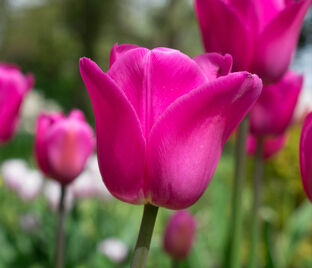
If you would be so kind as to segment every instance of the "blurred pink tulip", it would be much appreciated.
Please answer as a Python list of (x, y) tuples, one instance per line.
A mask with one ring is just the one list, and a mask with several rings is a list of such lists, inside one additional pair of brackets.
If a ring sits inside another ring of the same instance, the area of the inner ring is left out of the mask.
[(8, 141), (14, 134), (18, 125), (20, 108), (24, 97), (29, 90), (33, 87), (34, 83), (34, 77), (30, 74), (23, 75), (19, 68), (16, 66), (4, 63), (0, 63), (0, 144)]
[[(284, 146), (287, 140), (287, 136), (284, 134), (280, 135), (282, 136), (275, 136), (265, 137), (263, 141), (263, 158), (266, 159), (270, 158), (272, 156), (280, 151)], [(254, 155), (256, 154), (257, 144), (257, 138), (251, 135), (249, 135), (247, 141), (247, 151), (249, 155)]]
[(282, 135), (290, 124), (292, 119), (299, 95), (301, 91), (303, 83), (303, 76), (295, 74), (294, 72), (287, 72), (285, 76), (277, 83), (269, 86), (264, 86), (260, 97), (250, 113), (249, 120), (250, 118), (250, 128), (251, 134), (257, 137), (262, 137), (275, 135), (276, 136)]
[(207, 52), (230, 53), (233, 57), (233, 70), (236, 71), (246, 70), (258, 74), (266, 85), (276, 82), (282, 78), (288, 68), (296, 48), (301, 26), (305, 15), (308, 9), (311, 4), (311, 0), (203, 0), (195, 0), (195, 5), (196, 13), (198, 18), (204, 45)]
[(312, 113), (310, 113), (306, 118), (301, 132), (300, 143), (299, 151), (301, 176), (304, 189), (310, 201), (312, 202), (312, 164), (311, 166), (312, 160)]
[(38, 164), (45, 175), (51, 177), (56, 180), (65, 185), (73, 181), (83, 170), (87, 160), (94, 150), (95, 141), (92, 128), (87, 124), (81, 111), (77, 110), (73, 110), (67, 118), (61, 114), (51, 113), (53, 114), (46, 114), (42, 113), (38, 118), (37, 122), (35, 146), (35, 152)]
[(163, 243), (164, 250), (174, 259), (179, 260), (186, 258), (192, 247), (196, 230), (196, 222), (192, 215), (188, 211), (184, 210), (185, 211), (179, 211), (174, 213), (170, 219), (166, 228)]
[(145, 48), (126, 45), (114, 45), (112, 54), (111, 65), (107, 73), (103, 72), (94, 62), (86, 58), (80, 59), (80, 72), (89, 92), (93, 106), (96, 124), (98, 157), (101, 174), (108, 189), (114, 196), (123, 201), (136, 204), (150, 203), (154, 205), (175, 209), (186, 208), (198, 200), (207, 187), (216, 167), (225, 142), (255, 102), (261, 92), (262, 84), (259, 78), (246, 72), (228, 74), (231, 66), (230, 55), (223, 56), (216, 54), (203, 54), (192, 59), (179, 51), (167, 48), (157, 48), (150, 50)]

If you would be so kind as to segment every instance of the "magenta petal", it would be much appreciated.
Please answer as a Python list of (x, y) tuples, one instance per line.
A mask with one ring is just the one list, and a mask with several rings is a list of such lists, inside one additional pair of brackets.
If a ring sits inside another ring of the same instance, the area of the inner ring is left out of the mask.
[(300, 140), (299, 154), (300, 160), (300, 166), (302, 181), (306, 194), (312, 203), (312, 167), (311, 163), (312, 159), (312, 113), (310, 113), (306, 118), (302, 130)]
[(116, 43), (112, 48), (110, 55), (110, 68), (114, 62), (121, 56), (125, 53), (132, 49), (138, 48), (138, 46), (136, 45), (130, 44), (126, 44), (118, 45), (118, 43)]
[(262, 84), (259, 78), (246, 72), (241, 72), (218, 78), (212, 82), (208, 83), (180, 98), (169, 107), (154, 126), (151, 132), (148, 145), (147, 168), (146, 196), (153, 204), (173, 209), (181, 209), (192, 205), (203, 193), (211, 180), (219, 159), (224, 144), (233, 130), (234, 130), (256, 101), (261, 92)]
[(116, 61), (112, 66), (107, 73), (124, 92), (136, 111), (139, 118), (145, 137), (160, 114), (177, 98), (196, 88), (208, 80), (198, 65), (191, 59), (180, 51), (166, 48), (157, 48), (150, 51), (143, 48), (138, 48), (130, 51)]
[(112, 194), (121, 200), (131, 203), (139, 204), (144, 203), (143, 187), (144, 179), (145, 151), (145, 141), (140, 127), (139, 120), (133, 108), (125, 95), (111, 78), (107, 75), (92, 61), (83, 57), (80, 61), (80, 69), (83, 80), (87, 87), (93, 106), (96, 124), (97, 141), (99, 165), (103, 179), (107, 187)]
[(200, 67), (204, 73), (207, 77), (209, 81), (214, 80), (214, 79), (228, 74), (231, 72), (233, 60), (231, 55), (227, 54), (223, 56), (217, 53), (207, 53), (196, 56), (193, 59)]
[(289, 71), (278, 83), (263, 87), (262, 93), (250, 114), (250, 130), (252, 134), (256, 136), (279, 135), (285, 132), (291, 122), (298, 98), (302, 88), (303, 80), (303, 76), (294, 73)]
[(252, 71), (258, 74), (262, 78), (264, 83), (267, 84), (273, 83), (281, 79), (285, 72), (287, 71), (296, 47), (302, 23), (305, 15), (311, 3), (311, 0), (299, 0), (289, 5), (274, 18), (266, 27), (260, 37), (257, 43), (254, 62), (252, 67)]
[(240, 71), (248, 69), (254, 50), (253, 32), (247, 28), (249, 24), (246, 24), (241, 16), (232, 8), (223, 1), (217, 0), (195, 0), (195, 6), (196, 12), (199, 22), (203, 40), (204, 46), (207, 52), (217, 52), (223, 54), (228, 53), (232, 55), (233, 59), (233, 71)]

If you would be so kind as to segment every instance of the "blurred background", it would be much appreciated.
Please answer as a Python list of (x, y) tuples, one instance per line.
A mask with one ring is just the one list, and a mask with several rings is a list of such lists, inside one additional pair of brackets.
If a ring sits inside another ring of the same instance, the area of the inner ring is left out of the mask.
[[(79, 57), (85, 56), (93, 58), (105, 72), (108, 67), (110, 49), (116, 43), (132, 43), (151, 48), (158, 46), (168, 46), (178, 49), (192, 57), (203, 52), (192, 0), (5, 0), (0, 0), (0, 61), (11, 62), (20, 65), (23, 71), (34, 73), (36, 81), (35, 89), (29, 93), (23, 105), (21, 128), (15, 138), (7, 144), (0, 146), (0, 162), (13, 158), (25, 159), (29, 167), (36, 168), (32, 150), (35, 118), (41, 110), (63, 110), (67, 112), (74, 107), (83, 109), (90, 123), (94, 125), (93, 113), (88, 95), (80, 76), (78, 66)], [(302, 31), (297, 52), (292, 68), (305, 74), (305, 85), (297, 109), (286, 147), (275, 157), (267, 162), (265, 168), (265, 181), (264, 204), (261, 214), (263, 222), (261, 262), (264, 267), (312, 267), (312, 205), (308, 203), (301, 185), (298, 161), (298, 143), (303, 116), (307, 110), (312, 110), (312, 13), (311, 7)], [(112, 198), (73, 198), (69, 210), (66, 226), (67, 238), (66, 267), (129, 267), (131, 251), (135, 243), (143, 207), (128, 205)], [(0, 268), (41, 267), (51, 267), (53, 262), (54, 234), (57, 221), (56, 214), (50, 206), (44, 191), (35, 199), (28, 200), (10, 189), (0, 176)], [(193, 249), (188, 259), (182, 262), (180, 267), (222, 267), (226, 245), (231, 225), (229, 221), (233, 164), (233, 139), (226, 146), (213, 179), (205, 194), (191, 209), (198, 222), (198, 231)], [(159, 212), (147, 267), (170, 267), (170, 258), (162, 251), (162, 239), (167, 220), (172, 211), (161, 208)], [(243, 195), (243, 205), (246, 218), (242, 255), (245, 263), (248, 256), (248, 216), (251, 206), (252, 161), (249, 160), (248, 184)], [(105, 247), (107, 241), (119, 241), (123, 248), (114, 245), (123, 255), (118, 258)]]

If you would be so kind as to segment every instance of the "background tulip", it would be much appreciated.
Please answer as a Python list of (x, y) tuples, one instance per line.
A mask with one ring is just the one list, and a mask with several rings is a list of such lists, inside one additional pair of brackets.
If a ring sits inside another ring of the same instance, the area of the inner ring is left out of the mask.
[(0, 143), (3, 143), (7, 141), (12, 137), (16, 130), (19, 119), (19, 113), (22, 102), (24, 97), (29, 90), (33, 87), (34, 83), (34, 77), (30, 74), (23, 75), (19, 68), (16, 66), (5, 63), (0, 63)]
[(312, 202), (312, 166), (311, 164), (312, 158), (312, 114), (311, 112), (306, 118), (304, 124), (302, 128), (300, 140), (299, 154), (300, 162), (300, 168), (302, 181), (305, 192), (310, 201)]
[(259, 137), (274, 135), (278, 136), (284, 133), (291, 122), (297, 102), (303, 83), (303, 76), (296, 74), (293, 72), (288, 72), (279, 82), (273, 85), (264, 86), (260, 97), (250, 113), (250, 130), (252, 135)]
[(311, 3), (311, 0), (301, 0), (297, 1), (293, 0), (273, 0), (269, 1), (257, 0), (238, 1), (234, 0), (225, 1), (219, 0), (195, 0), (195, 8), (199, 23), (204, 45), (207, 52), (230, 53), (233, 57), (233, 71), (247, 70), (258, 74), (262, 79), (265, 84), (275, 83), (282, 78), (288, 68), (296, 48), (301, 26), (305, 15)]
[(154, 205), (175, 209), (185, 208), (195, 203), (205, 190), (214, 172), (224, 144), (230, 135), (255, 102), (261, 92), (262, 84), (259, 78), (246, 72), (228, 74), (231, 64), (228, 56), (223, 57), (217, 54), (197, 56), (193, 59), (176, 50), (165, 48), (148, 49), (126, 45), (121, 46), (115, 45), (111, 54), (116, 56), (111, 58), (109, 71), (105, 73), (90, 59), (84, 58), (80, 59), (80, 72), (89, 92), (93, 106), (96, 123), (98, 154), (100, 170), (104, 181), (108, 189), (114, 196), (123, 201), (136, 204), (150, 203)]
[(196, 222), (192, 215), (188, 211), (184, 210), (183, 211), (179, 211), (173, 214), (169, 220), (165, 232), (163, 243), (164, 250), (174, 259), (179, 260), (186, 258), (190, 251), (193, 244), (196, 230)]
[[(267, 159), (279, 152), (284, 146), (287, 140), (287, 135), (285, 134), (280, 135), (282, 136), (273, 136), (264, 138), (263, 141), (262, 155), (264, 159)], [(256, 155), (257, 143), (257, 138), (251, 135), (249, 135), (247, 141), (247, 150), (248, 154), (252, 155)]]
[(51, 113), (53, 114), (41, 114), (38, 118), (37, 123), (35, 147), (35, 151), (38, 164), (42, 171), (48, 176), (60, 182), (61, 184), (66, 185), (75, 179), (82, 171), (88, 158), (94, 150), (94, 142), (93, 131), (84, 118), (83, 114), (78, 110), (73, 110), (67, 118), (61, 114)]

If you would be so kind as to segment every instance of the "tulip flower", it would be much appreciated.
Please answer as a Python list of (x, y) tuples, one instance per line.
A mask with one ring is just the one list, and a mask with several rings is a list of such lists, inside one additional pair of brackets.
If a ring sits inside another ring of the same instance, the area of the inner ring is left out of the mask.
[(138, 46), (117, 44), (112, 48), (109, 71), (105, 73), (91, 60), (83, 57), (80, 61), (80, 69), (83, 80), (88, 90), (93, 107), (96, 124), (98, 160), (103, 180), (111, 194), (125, 202), (136, 204), (145, 204), (140, 232), (131, 267), (142, 267), (145, 263), (157, 212), (159, 206), (175, 209), (185, 208), (195, 203), (203, 193), (211, 180), (221, 154), (224, 144), (232, 132), (253, 105), (261, 93), (262, 81), (256, 76), (246, 72), (230, 73), (232, 63), (230, 55), (221, 56), (215, 53), (200, 55), (192, 59), (179, 51), (167, 48), (157, 48), (150, 50)]
[(227, 56), (204, 54), (191, 59), (179, 51), (167, 48), (158, 48), (151, 50), (139, 47), (125, 50), (118, 54), (124, 46), (115, 45), (113, 49), (112, 55), (118, 55), (106, 74), (94, 62), (84, 57), (80, 61), (81, 74), (89, 92), (93, 106), (96, 123), (98, 155), (101, 174), (108, 189), (114, 196), (123, 201), (135, 204), (143, 204), (148, 203), (173, 209), (181, 209), (192, 205), (204, 192), (214, 172), (224, 144), (232, 132), (253, 105), (260, 94), (262, 85), (259, 78), (246, 72), (228, 73), (230, 69)]
[(311, 166), (312, 152), (312, 113), (309, 113), (306, 118), (303, 125), (301, 133), (299, 151), (300, 165), (301, 177), (302, 179), (303, 187), (307, 196), (312, 203), (312, 164)]
[(277, 136), (282, 135), (290, 124), (296, 107), (297, 101), (303, 85), (303, 76), (290, 71), (277, 83), (269, 86), (264, 86), (260, 97), (250, 113), (250, 128), (251, 134), (257, 137), (262, 137), (274, 135)]
[(64, 242), (64, 229), (66, 201), (67, 195), (66, 186), (79, 176), (78, 175), (84, 170), (88, 157), (93, 153), (95, 142), (92, 129), (87, 123), (82, 112), (78, 110), (74, 110), (66, 117), (60, 113), (55, 113), (47, 114), (43, 113), (38, 117), (37, 124), (35, 142), (35, 151), (37, 162), (42, 171), (45, 175), (54, 179), (61, 184), (59, 198), (57, 198), (58, 204), (59, 219), (58, 223), (55, 256), (55, 268), (64, 268), (64, 253), (65, 249)]
[(86, 122), (82, 113), (78, 110), (74, 110), (66, 117), (60, 113), (59, 114), (55, 113), (47, 114), (43, 113), (38, 117), (37, 124), (35, 146), (35, 151), (38, 164), (44, 174), (58, 181), (63, 185), (66, 185), (73, 181), (83, 170), (87, 160), (93, 151), (95, 143), (92, 129)]
[(311, 0), (249, 0), (245, 1), (231, 0), (226, 1), (220, 0), (195, 0), (195, 8), (199, 23), (205, 50), (209, 52), (230, 53), (233, 57), (233, 70), (236, 71), (246, 70), (258, 74), (262, 79), (265, 85), (276, 82), (282, 78), (289, 66), (293, 55), (295, 51), (303, 19), (311, 4)]
[[(264, 138), (263, 141), (262, 156), (264, 160), (268, 159), (280, 151), (284, 146), (287, 140), (287, 135), (283, 134), (280, 136), (272, 136)], [(257, 142), (257, 138), (251, 135), (249, 135), (247, 139), (247, 151), (249, 155), (254, 155), (256, 154)]]
[(168, 223), (165, 232), (163, 243), (164, 250), (175, 260), (181, 260), (186, 258), (190, 251), (193, 244), (196, 230), (196, 222), (193, 216), (186, 210), (182, 210), (177, 212), (173, 214)]
[(34, 77), (30, 74), (23, 75), (19, 68), (16, 66), (5, 63), (0, 63), (0, 144), (8, 141), (14, 134), (16, 130), (19, 120), (19, 113), (22, 102), (27, 92), (33, 87), (34, 83)]

